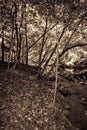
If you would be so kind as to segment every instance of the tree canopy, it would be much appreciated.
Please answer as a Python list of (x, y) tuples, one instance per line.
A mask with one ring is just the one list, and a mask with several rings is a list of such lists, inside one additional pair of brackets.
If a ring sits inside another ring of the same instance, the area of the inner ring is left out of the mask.
[(8, 61), (8, 62), (10, 66), (10, 62), (14, 62), (14, 69), (18, 63), (30, 64), (34, 64), (37, 65), (42, 68), (42, 73), (47, 70), (47, 66), (51, 63), (51, 71), (56, 61), (56, 50), (58, 47), (58, 56), (62, 61), (62, 57), (64, 58), (73, 49), (77, 47), (81, 48), (85, 46), (87, 46), (87, 35), (86, 37), (87, 31), (87, 1), (85, 0), (39, 0), (9, 0), (0, 0), (0, 27), (1, 29), (0, 34), (1, 38), (2, 61)]

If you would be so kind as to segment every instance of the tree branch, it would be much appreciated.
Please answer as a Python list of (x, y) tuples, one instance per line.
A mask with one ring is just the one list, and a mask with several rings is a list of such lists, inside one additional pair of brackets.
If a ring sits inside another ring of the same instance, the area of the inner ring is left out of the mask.
[(87, 43), (81, 44), (82, 43), (77, 43), (79, 44), (73, 45), (65, 49), (59, 56), (59, 58), (66, 52), (71, 49), (73, 48), (80, 47), (87, 46)]

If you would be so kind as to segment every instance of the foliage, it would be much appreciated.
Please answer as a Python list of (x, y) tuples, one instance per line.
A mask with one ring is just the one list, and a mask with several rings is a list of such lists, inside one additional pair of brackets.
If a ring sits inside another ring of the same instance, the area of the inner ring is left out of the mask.
[[(12, 62), (10, 61), (15, 62), (15, 68), (18, 62), (20, 62), (26, 64), (34, 64), (38, 65), (43, 68), (41, 73), (43, 73), (48, 70), (46, 69), (49, 64), (51, 64), (51, 66), (50, 70), (52, 70), (56, 60), (56, 50), (58, 44), (59, 52), (59, 57), (61, 61), (64, 58), (72, 52), (71, 49), (75, 48), (79, 46), (79, 48), (78, 49), (83, 47), (87, 45), (87, 39), (86, 35), (87, 31), (87, 21), (87, 2), (84, 0), (85, 1), (79, 0), (74, 0), (66, 1), (64, 0), (60, 1), (60, 0), (51, 1), (47, 0), (41, 1), (32, 0), (34, 1), (28, 0), (23, 0), (13, 1), (15, 0), (5, 1), (5, 0), (0, 2), (0, 8), (1, 6), (0, 13), (0, 25), (2, 30), (1, 35), (1, 40), (4, 45), (4, 49), (3, 49), (2, 53), (4, 57), (3, 59), (6, 60), (8, 59), (9, 63)], [(6, 52), (6, 48), (11, 51)]]

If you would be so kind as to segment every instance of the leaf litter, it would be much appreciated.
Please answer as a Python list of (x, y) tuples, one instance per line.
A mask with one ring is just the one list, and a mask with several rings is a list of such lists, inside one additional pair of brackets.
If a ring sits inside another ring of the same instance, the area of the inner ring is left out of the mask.
[[(68, 106), (66, 109), (63, 107), (65, 101), (66, 101), (64, 97), (59, 93), (57, 93), (56, 102), (54, 108), (52, 107), (54, 90), (54, 86), (51, 86), (47, 84), (43, 81), (39, 80), (38, 81), (35, 75), (32, 75), (27, 72), (17, 70), (15, 71), (10, 71), (6, 73), (2, 71), (2, 73), (0, 73), (0, 115), (0, 130), (80, 130), (79, 128), (75, 128), (72, 124), (67, 117), (69, 112), (68, 112), (69, 106), (66, 102), (65, 106)], [(85, 115), (87, 116), (87, 111), (85, 111)]]

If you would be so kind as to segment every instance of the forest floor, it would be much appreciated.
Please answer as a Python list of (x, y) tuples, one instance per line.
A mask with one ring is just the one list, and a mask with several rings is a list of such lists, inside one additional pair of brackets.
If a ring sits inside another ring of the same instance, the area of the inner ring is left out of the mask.
[(38, 79), (37, 78), (35, 74), (32, 74), (28, 68), (26, 68), (26, 71), (20, 69), (7, 71), (7, 70), (4, 65), (0, 65), (0, 130), (87, 130), (87, 87), (86, 85), (82, 85), (78, 83), (73, 82), (63, 78), (64, 77), (60, 77), (59, 86), (57, 92), (55, 105), (54, 107), (52, 106), (53, 102), (54, 90), (55, 87), (54, 82), (51, 81), (49, 85), (47, 81)]

